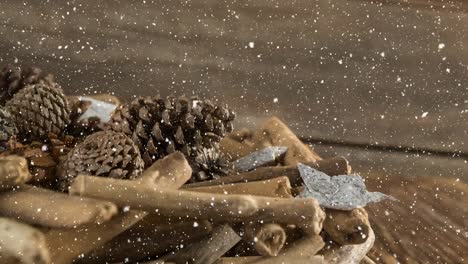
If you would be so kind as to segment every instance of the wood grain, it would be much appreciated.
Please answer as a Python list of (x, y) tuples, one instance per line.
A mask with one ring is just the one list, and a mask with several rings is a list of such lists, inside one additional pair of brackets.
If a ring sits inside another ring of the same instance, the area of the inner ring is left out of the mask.
[(468, 151), (464, 138), (468, 135), (467, 90), (464, 84), (468, 82), (467, 21), (462, 9), (444, 10), (345, 0), (243, 1), (196, 0), (192, 1), (93, 1), (67, 2), (55, 0), (45, 2), (29, 1), (2, 1), (0, 13), (0, 63), (17, 61), (21, 64), (35, 64), (56, 73), (60, 81), (69, 93), (80, 93), (110, 92), (127, 99), (134, 95), (181, 93), (207, 95), (229, 103), (239, 111), (241, 123), (253, 126), (267, 116), (276, 115), (294, 126), (299, 135), (370, 144), (402, 145), (451, 151)]

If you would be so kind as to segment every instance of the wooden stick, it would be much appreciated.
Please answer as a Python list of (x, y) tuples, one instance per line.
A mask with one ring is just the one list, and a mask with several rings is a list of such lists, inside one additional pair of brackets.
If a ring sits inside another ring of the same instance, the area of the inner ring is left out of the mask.
[(281, 120), (276, 117), (272, 117), (263, 124), (262, 128), (255, 132), (252, 140), (257, 144), (262, 144), (266, 141), (270, 143), (274, 146), (284, 146), (288, 147), (288, 151), (284, 159), (287, 165), (295, 165), (300, 159), (300, 162), (313, 162), (321, 159), (314, 151), (307, 146), (303, 144), (300, 140)]
[(170, 261), (177, 263), (207, 264), (211, 264), (215, 262), (241, 240), (241, 239), (233, 229), (228, 225), (222, 225), (214, 228), (213, 233), (208, 237), (196, 243), (194, 243), (178, 251), (173, 254), (169, 254), (163, 257), (161, 260)]
[(244, 227), (245, 231), (243, 238), (243, 240), (252, 245), (258, 253), (262, 256), (277, 256), (285, 244), (286, 240), (286, 233), (284, 229), (280, 225), (273, 223), (267, 224), (254, 224), (248, 225)]
[(7, 218), (0, 218), (0, 263), (13, 263), (36, 264), (43, 264), (52, 263), (46, 245), (44, 235), (38, 230), (34, 228)]
[(370, 226), (367, 213), (363, 208), (359, 208), (351, 211), (343, 211), (328, 209), (326, 219), (324, 223), (324, 228), (332, 239), (342, 245), (360, 244), (365, 242), (368, 238)]
[(75, 180), (69, 193), (113, 201), (120, 206), (130, 206), (136, 209), (142, 209), (162, 215), (182, 216), (188, 216), (199, 219), (212, 220), (216, 222), (270, 221), (288, 224), (296, 224), (310, 234), (317, 234), (321, 231), (324, 214), (314, 198), (298, 199), (286, 199), (244, 195), (234, 195), (212, 194), (170, 190), (162, 190), (130, 181), (107, 178), (80, 175)]
[(28, 164), (25, 158), (20, 157), (12, 155), (7, 155), (9, 156), (0, 157), (0, 191), (10, 190), (14, 188), (20, 184), (27, 182), (31, 179), (31, 175), (28, 170)]
[(326, 263), (337, 264), (360, 263), (361, 260), (366, 257), (366, 255), (373, 246), (374, 245), (375, 237), (374, 232), (370, 228), (368, 239), (364, 243), (356, 245), (347, 245), (336, 247), (328, 247), (323, 249), (324, 256)]
[(101, 223), (110, 220), (117, 212), (117, 206), (110, 202), (81, 197), (71, 196), (66, 194), (31, 186), (23, 185), (19, 189), (9, 192), (0, 193), (0, 215), (11, 217), (30, 224), (39, 225), (47, 227), (73, 227), (84, 224), (91, 223)]
[(122, 234), (111, 241), (104, 247), (100, 247), (87, 254), (83, 259), (82, 263), (103, 263), (126, 262), (134, 262), (150, 258), (159, 257), (171, 251), (177, 252), (177, 248), (183, 245), (185, 249), (191, 243), (199, 241), (211, 233), (212, 229), (212, 224), (208, 221), (196, 221), (198, 222), (175, 223), (168, 224), (155, 227), (150, 233), (145, 229), (132, 228), (132, 233), (125, 231), (126, 235)]
[[(90, 254), (85, 256), (86, 259), (93, 258), (101, 260), (105, 260), (108, 252), (113, 252), (112, 257), (116, 260), (118, 259), (123, 260), (122, 256), (127, 255), (133, 259), (149, 257), (158, 253), (159, 247), (150, 247), (155, 243), (136, 242), (135, 247), (128, 246), (127, 238), (139, 234), (153, 234), (156, 230), (160, 230), (169, 223), (173, 224), (173, 228), (182, 228), (177, 225), (185, 226), (186, 222), (194, 219), (180, 219), (172, 217), (162, 217), (158, 214), (145, 214), (140, 221), (127, 229), (107, 243), (98, 247)], [(190, 179), (192, 172), (191, 168), (184, 156), (179, 152), (175, 152), (155, 162), (146, 170), (145, 170), (140, 178), (133, 181), (140, 184), (167, 189), (177, 189)], [(199, 222), (200, 228), (190, 232), (190, 237), (194, 239), (210, 230), (207, 226)], [(189, 236), (185, 235), (185, 241)], [(178, 236), (183, 237), (184, 233)], [(156, 242), (161, 244), (162, 242)]]
[[(251, 171), (219, 178), (214, 180), (188, 184), (183, 188), (189, 188), (203, 186), (208, 186), (243, 182), (260, 181), (283, 176), (288, 177), (292, 186), (297, 186), (303, 184), (302, 179), (297, 168), (297, 163), (289, 166), (261, 167)], [(351, 173), (351, 168), (346, 158), (342, 157), (335, 157), (330, 159), (318, 160), (315, 162), (309, 162), (303, 163), (306, 165), (326, 173), (327, 174), (332, 176), (339, 175), (346, 175)]]
[(233, 184), (198, 187), (188, 189), (188, 190), (197, 192), (210, 193), (233, 194), (247, 194), (251, 195), (272, 197), (285, 198), (292, 198), (291, 187), (288, 177), (279, 177), (268, 180), (243, 183), (237, 183)]
[(173, 189), (177, 189), (184, 184), (191, 178), (192, 170), (184, 155), (180, 152), (176, 152), (169, 155), (162, 159), (158, 160), (154, 163), (147, 169), (142, 173), (141, 179), (148, 181), (148, 184), (152, 184), (162, 189), (169, 188)]
[(77, 256), (82, 256), (97, 247), (101, 246), (140, 220), (145, 214), (137, 211), (131, 211), (127, 213), (121, 214), (107, 222), (100, 224), (92, 224), (82, 225), (76, 228), (68, 229), (53, 229), (46, 233), (46, 238), (48, 247), (51, 254), (51, 259), (53, 259), (55, 264), (70, 264)]
[(255, 146), (251, 143), (245, 142), (240, 142), (233, 139), (229, 137), (224, 137), (220, 142), (219, 147), (220, 145), (220, 149), (229, 159), (229, 160), (233, 161), (245, 156), (253, 152), (262, 149)]

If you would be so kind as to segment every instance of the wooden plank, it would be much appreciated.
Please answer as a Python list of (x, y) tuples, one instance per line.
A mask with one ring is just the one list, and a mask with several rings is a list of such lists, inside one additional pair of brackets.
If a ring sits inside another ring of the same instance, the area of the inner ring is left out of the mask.
[(468, 208), (463, 205), (468, 204), (468, 169), (465, 161), (458, 159), (450, 161), (444, 158), (414, 156), (401, 153), (380, 153), (375, 151), (338, 147), (320, 146), (316, 148), (321, 155), (344, 155), (349, 159), (355, 170), (365, 177), (367, 186), (370, 190), (383, 192), (394, 196), (399, 201), (373, 204), (366, 207), (371, 223), (376, 235), (376, 241), (373, 249), (369, 255), (376, 263), (465, 263), (468, 259), (467, 247), (468, 249)]
[(129, 100), (133, 95), (181, 93), (213, 96), (239, 110), (241, 125), (255, 126), (258, 121), (274, 114), (294, 125), (300, 136), (370, 144), (400, 145), (448, 151), (468, 152), (468, 146), (464, 141), (468, 133), (467, 89), (464, 84), (468, 82), (468, 36), (467, 32), (468, 17), (457, 11), (443, 12), (343, 0), (251, 1), (247, 0), (230, 2), (209, 0), (181, 1), (143, 1), (136, 3), (129, 1), (82, 1), (78, 4), (54, 0), (44, 3), (30, 0), (23, 3), (13, 1), (3, 4), (0, 13), (0, 64), (17, 60), (21, 64), (36, 64), (58, 74), (59, 80), (69, 93), (110, 92)]

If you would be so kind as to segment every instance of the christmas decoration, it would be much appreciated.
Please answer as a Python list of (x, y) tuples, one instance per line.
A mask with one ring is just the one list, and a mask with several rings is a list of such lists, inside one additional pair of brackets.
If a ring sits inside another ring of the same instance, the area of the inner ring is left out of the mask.
[(66, 157), (61, 163), (58, 170), (57, 176), (59, 180), (59, 189), (63, 191), (67, 190), (74, 178), (80, 174), (84, 174), (123, 179), (132, 179), (137, 177), (142, 171), (144, 164), (140, 156), (139, 150), (132, 140), (123, 133), (111, 131), (100, 131), (89, 136), (70, 151)]
[(158, 96), (154, 97), (139, 98), (130, 103), (117, 109), (108, 125), (108, 129), (116, 131), (120, 131), (130, 136), (140, 149), (143, 158), (147, 167), (154, 161), (178, 150), (182, 152), (188, 157), (193, 157), (197, 150), (203, 147), (210, 148), (224, 136), (226, 132), (232, 131), (233, 127), (232, 122), (235, 117), (235, 113), (227, 108), (220, 106), (216, 106), (209, 100), (200, 100), (195, 97), (190, 99), (183, 97), (177, 98), (173, 97), (163, 98)]
[(59, 136), (64, 135), (65, 129), (70, 122), (69, 116), (70, 112), (68, 103), (60, 87), (56, 84), (50, 84), (40, 83), (33, 85), (28, 85), (16, 93), (13, 98), (6, 103), (6, 110), (10, 112), (16, 125), (19, 131), (19, 136), (21, 140), (46, 140), (50, 132)]

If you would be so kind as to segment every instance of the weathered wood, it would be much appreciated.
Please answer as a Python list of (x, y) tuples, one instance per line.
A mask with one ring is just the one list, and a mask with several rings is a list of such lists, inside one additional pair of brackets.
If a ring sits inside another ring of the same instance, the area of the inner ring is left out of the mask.
[(208, 264), (211, 264), (215, 262), (241, 240), (241, 239), (233, 229), (228, 225), (222, 225), (214, 228), (212, 234), (208, 237), (198, 242), (193, 243), (171, 254), (164, 256), (161, 260), (178, 263)]
[(40, 231), (30, 226), (23, 224), (11, 219), (4, 218), (0, 218), (0, 263), (14, 264), (18, 263), (25, 264), (46, 264), (51, 263), (51, 261), (44, 236)]
[(263, 196), (211, 194), (183, 191), (160, 189), (130, 181), (99, 177), (79, 175), (75, 180), (70, 190), (71, 194), (104, 199), (112, 201), (121, 206), (130, 206), (135, 209), (147, 210), (162, 215), (178, 217), (188, 216), (199, 219), (212, 220), (216, 222), (235, 222), (250, 221), (255, 222), (274, 221), (286, 224), (295, 224), (310, 234), (318, 234), (322, 228), (322, 223), (325, 215), (314, 198), (297, 199), (289, 199), (262, 197)]
[(228, 184), (222, 185), (205, 186), (190, 188), (188, 190), (197, 192), (212, 193), (235, 194), (241, 194), (261, 196), (284, 198), (292, 198), (291, 187), (288, 177), (278, 177), (263, 181), (258, 181), (243, 183)]
[(256, 251), (259, 255), (268, 257), (277, 256), (285, 244), (287, 238), (286, 233), (282, 226), (272, 223), (267, 224), (261, 224), (246, 225), (244, 228), (244, 233), (243, 240), (250, 244), (254, 247)]
[(370, 251), (373, 246), (375, 241), (375, 237), (374, 233), (371, 228), (368, 233), (368, 237), (364, 243), (356, 245), (343, 245), (334, 247), (334, 246), (324, 248), (323, 253), (326, 263), (333, 264), (358, 264), (365, 258), (367, 253)]
[(70, 196), (66, 194), (31, 186), (23, 185), (18, 189), (8, 192), (0, 193), (0, 215), (13, 218), (26, 223), (48, 227), (63, 228), (67, 227), (72, 228), (80, 225), (94, 223), (102, 223), (111, 219), (117, 212), (117, 208), (114, 204), (110, 202), (87, 198)]

